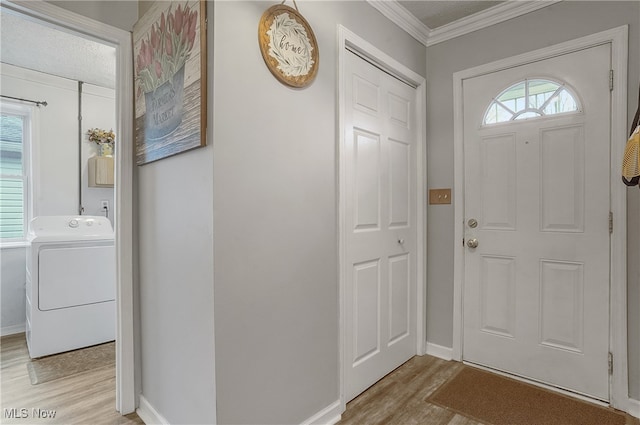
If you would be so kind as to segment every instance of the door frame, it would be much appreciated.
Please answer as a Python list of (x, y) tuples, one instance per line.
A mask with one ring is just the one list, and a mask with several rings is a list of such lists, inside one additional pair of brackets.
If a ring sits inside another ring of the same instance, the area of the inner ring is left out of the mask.
[(61, 29), (85, 35), (89, 38), (114, 46), (116, 50), (116, 131), (122, 144), (115, 161), (115, 212), (116, 290), (116, 408), (123, 415), (135, 411), (137, 403), (135, 389), (133, 266), (133, 151), (133, 70), (131, 33), (42, 1), (29, 1), (1, 0), (3, 7), (40, 22), (50, 24)]
[(610, 164), (610, 208), (613, 218), (614, 228), (610, 241), (610, 305), (609, 350), (615, 359), (609, 385), (611, 407), (627, 411), (628, 406), (627, 321), (627, 238), (626, 187), (620, 182), (621, 162), (627, 137), (627, 103), (628, 25), (619, 27), (555, 45), (457, 72), (453, 74), (454, 111), (454, 285), (453, 328), (453, 360), (462, 361), (463, 333), (464, 245), (464, 172), (463, 143), (464, 139), (463, 122), (463, 84), (464, 80), (592, 47), (610, 43), (612, 47), (612, 67), (614, 75), (611, 103)]
[(416, 170), (416, 246), (416, 281), (417, 287), (415, 304), (416, 308), (416, 353), (424, 356), (426, 344), (426, 314), (425, 310), (426, 282), (426, 209), (425, 200), (427, 152), (426, 145), (426, 79), (341, 25), (338, 25), (338, 130), (336, 150), (338, 166), (337, 170), (338, 194), (338, 249), (339, 307), (340, 412), (344, 411), (346, 407), (345, 378), (346, 370), (346, 337), (345, 320), (347, 311), (345, 303), (347, 274), (346, 247), (346, 208), (344, 197), (346, 190), (346, 182), (343, 178), (347, 166), (346, 157), (342, 148), (344, 143), (346, 92), (345, 64), (347, 53), (352, 52), (389, 74), (416, 88), (416, 114), (423, 119), (417, 121), (417, 145), (416, 154), (418, 158)]

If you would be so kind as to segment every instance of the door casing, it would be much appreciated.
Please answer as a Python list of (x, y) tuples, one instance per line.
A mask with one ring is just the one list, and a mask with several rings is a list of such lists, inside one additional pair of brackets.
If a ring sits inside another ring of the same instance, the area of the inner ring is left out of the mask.
[(133, 174), (134, 166), (132, 145), (127, 146), (133, 139), (133, 68), (131, 34), (121, 29), (82, 16), (42, 1), (19, 2), (8, 0), (2, 0), (2, 6), (21, 14), (89, 37), (114, 46), (116, 50), (116, 132), (125, 145), (116, 156), (115, 219), (116, 269), (116, 408), (123, 415), (135, 411), (137, 404), (135, 376), (134, 336), (133, 267)]
[(464, 214), (463, 99), (462, 85), (463, 80), (490, 73), (611, 42), (612, 50), (613, 88), (611, 93), (610, 178), (610, 210), (613, 216), (614, 230), (611, 235), (610, 250), (610, 351), (614, 357), (613, 372), (610, 378), (610, 402), (613, 407), (627, 411), (629, 406), (628, 388), (627, 339), (627, 304), (626, 241), (627, 235), (626, 216), (626, 188), (620, 181), (624, 142), (627, 137), (627, 101), (628, 27), (627, 25), (573, 40), (454, 73), (453, 77), (454, 109), (454, 293), (453, 320), (453, 359), (462, 362), (463, 324), (464, 249), (462, 242), (464, 235)]
[(338, 165), (337, 171), (338, 191), (338, 238), (339, 296), (340, 328), (339, 332), (340, 384), (340, 413), (346, 409), (345, 379), (345, 354), (346, 338), (345, 319), (347, 311), (345, 301), (347, 266), (345, 259), (345, 236), (346, 210), (343, 198), (347, 184), (342, 177), (345, 171), (346, 163), (342, 148), (344, 140), (346, 92), (345, 87), (345, 58), (349, 50), (384, 71), (416, 88), (417, 95), (416, 104), (417, 115), (424, 118), (417, 123), (417, 132), (418, 136), (416, 154), (419, 158), (416, 169), (417, 179), (416, 243), (417, 245), (416, 256), (419, 260), (416, 265), (416, 316), (417, 324), (416, 351), (418, 355), (424, 355), (426, 344), (426, 316), (425, 312), (426, 276), (426, 207), (425, 203), (426, 177), (426, 117), (425, 113), (426, 95), (426, 80), (422, 77), (343, 26), (338, 26), (338, 115), (337, 155)]

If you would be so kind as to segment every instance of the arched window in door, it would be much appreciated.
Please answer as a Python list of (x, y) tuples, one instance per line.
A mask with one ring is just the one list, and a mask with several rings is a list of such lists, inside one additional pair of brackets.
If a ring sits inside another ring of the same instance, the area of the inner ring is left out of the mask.
[(573, 92), (566, 84), (546, 79), (526, 79), (511, 86), (495, 97), (484, 114), (483, 125), (488, 125), (506, 122), (581, 111), (577, 96)]

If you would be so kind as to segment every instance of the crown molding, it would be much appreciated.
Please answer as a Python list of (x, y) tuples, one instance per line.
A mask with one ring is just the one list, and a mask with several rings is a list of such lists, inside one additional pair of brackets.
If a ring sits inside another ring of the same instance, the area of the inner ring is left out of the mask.
[(508, 1), (445, 25), (430, 31), (426, 46), (428, 47), (450, 39), (458, 37), (523, 15), (557, 3), (562, 0), (547, 0), (543, 1)]
[(412, 14), (396, 0), (366, 0), (370, 5), (382, 13), (386, 17), (421, 43), (427, 47), (428, 39), (431, 30)]
[(563, 0), (508, 1), (437, 28), (431, 29), (425, 25), (413, 15), (396, 0), (366, 0), (369, 4), (421, 43), (427, 47), (497, 24), (557, 3)]

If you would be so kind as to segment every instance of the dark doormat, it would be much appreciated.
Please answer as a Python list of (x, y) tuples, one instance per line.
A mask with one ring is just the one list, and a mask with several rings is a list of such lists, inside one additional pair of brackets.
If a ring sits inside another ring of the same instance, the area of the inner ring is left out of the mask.
[(624, 413), (576, 399), (525, 383), (471, 367), (465, 367), (454, 377), (444, 384), (425, 400), (475, 420), (494, 425), (616, 425), (624, 425), (626, 421)]
[(103, 344), (41, 358), (31, 360), (27, 363), (27, 367), (32, 385), (35, 385), (74, 375), (85, 371), (99, 368), (104, 366), (115, 365), (115, 342)]

